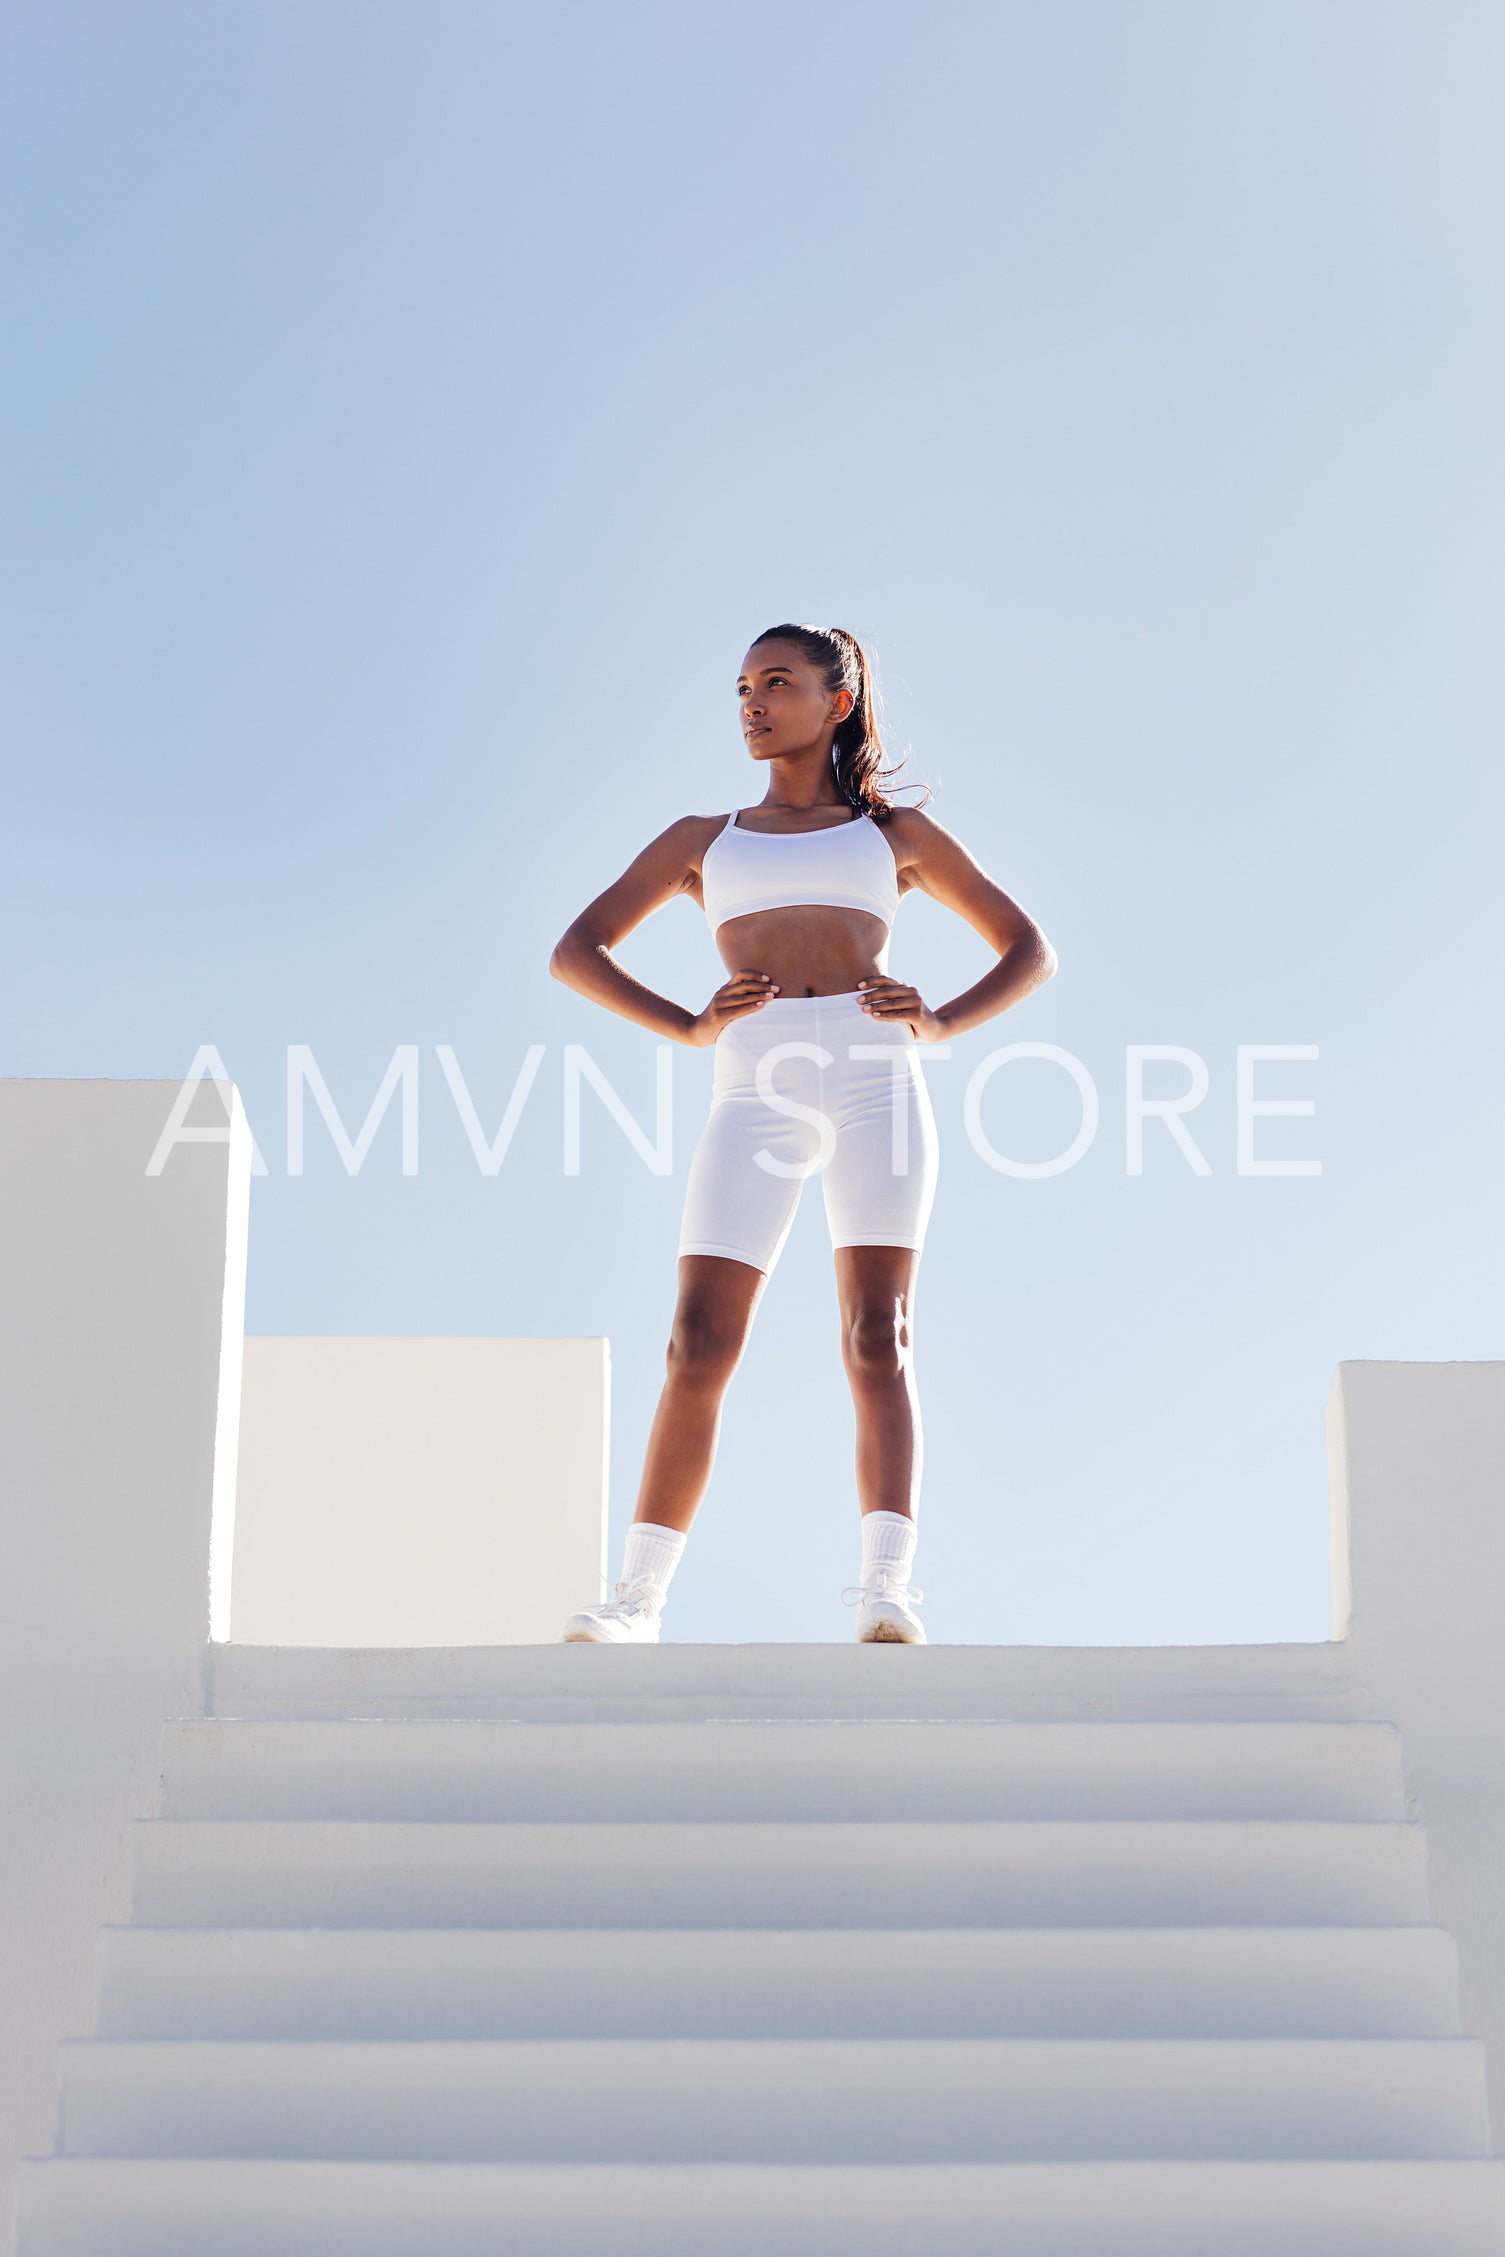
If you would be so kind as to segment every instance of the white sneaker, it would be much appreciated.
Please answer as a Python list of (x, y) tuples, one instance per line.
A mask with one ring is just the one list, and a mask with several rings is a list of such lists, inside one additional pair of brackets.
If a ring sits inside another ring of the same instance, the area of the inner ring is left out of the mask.
[(910, 1588), (906, 1579), (891, 1568), (875, 1568), (870, 1581), (842, 1592), (843, 1603), (857, 1606), (855, 1637), (857, 1642), (900, 1642), (926, 1644), (926, 1633), (912, 1606), (923, 1598), (923, 1592)]
[(660, 1612), (666, 1593), (658, 1586), (645, 1580), (632, 1584), (617, 1582), (610, 1599), (572, 1614), (564, 1624), (562, 1635), (564, 1642), (659, 1642)]

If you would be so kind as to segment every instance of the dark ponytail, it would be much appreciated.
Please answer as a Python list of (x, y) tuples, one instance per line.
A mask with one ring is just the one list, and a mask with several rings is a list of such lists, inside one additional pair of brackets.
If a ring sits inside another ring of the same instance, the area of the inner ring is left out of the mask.
[(833, 739), (833, 767), (838, 788), (846, 802), (881, 824), (889, 820), (893, 805), (880, 784), (881, 777), (897, 774), (903, 763), (884, 769), (876, 687), (865, 650), (857, 638), (844, 629), (785, 623), (760, 633), (752, 647), (774, 640), (793, 642), (819, 673), (825, 688), (832, 693), (845, 689), (854, 696), (853, 709), (837, 727)]

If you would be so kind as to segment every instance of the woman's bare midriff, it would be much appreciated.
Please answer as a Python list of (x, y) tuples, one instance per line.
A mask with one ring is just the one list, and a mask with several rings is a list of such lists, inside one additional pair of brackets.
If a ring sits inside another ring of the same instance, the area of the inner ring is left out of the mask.
[(714, 937), (728, 974), (746, 970), (767, 973), (782, 996), (809, 996), (852, 992), (863, 978), (886, 975), (890, 933), (882, 917), (867, 911), (820, 905), (791, 905), (732, 917), (719, 927)]

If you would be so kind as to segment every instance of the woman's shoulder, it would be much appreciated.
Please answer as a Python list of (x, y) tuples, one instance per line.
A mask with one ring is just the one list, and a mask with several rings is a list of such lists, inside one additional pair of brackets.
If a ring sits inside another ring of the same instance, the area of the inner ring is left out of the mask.
[(679, 819), (678, 827), (683, 837), (703, 849), (727, 826), (736, 810), (726, 810), (714, 815), (690, 814)]
[(946, 844), (954, 844), (953, 835), (922, 808), (893, 804), (881, 826), (901, 869), (922, 860), (926, 853)]
[(710, 842), (729, 821), (732, 809), (716, 815), (688, 814), (671, 819), (655, 837), (654, 845), (671, 845), (697, 851)]
[(689, 814), (673, 819), (654, 843), (664, 851), (681, 859), (686, 869), (697, 876), (703, 857), (729, 822), (733, 809), (715, 815)]

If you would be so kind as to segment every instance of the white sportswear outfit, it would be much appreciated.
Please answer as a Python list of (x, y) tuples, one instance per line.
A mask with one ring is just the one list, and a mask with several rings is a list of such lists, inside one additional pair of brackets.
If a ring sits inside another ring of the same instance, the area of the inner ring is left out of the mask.
[[(922, 1249), (936, 1187), (939, 1142), (917, 1041), (906, 1023), (873, 1017), (856, 990), (824, 995), (776, 995), (727, 1024), (716, 1041), (711, 1108), (690, 1162), (678, 1253), (730, 1256), (771, 1274), (788, 1237), (807, 1173), (820, 1172), (832, 1246), (881, 1245)], [(754, 832), (739, 824), (735, 809), (702, 858), (705, 912), (713, 933), (731, 917), (778, 906), (816, 904), (863, 909), (891, 926), (899, 898), (897, 864), (882, 829), (866, 812), (805, 833)]]

